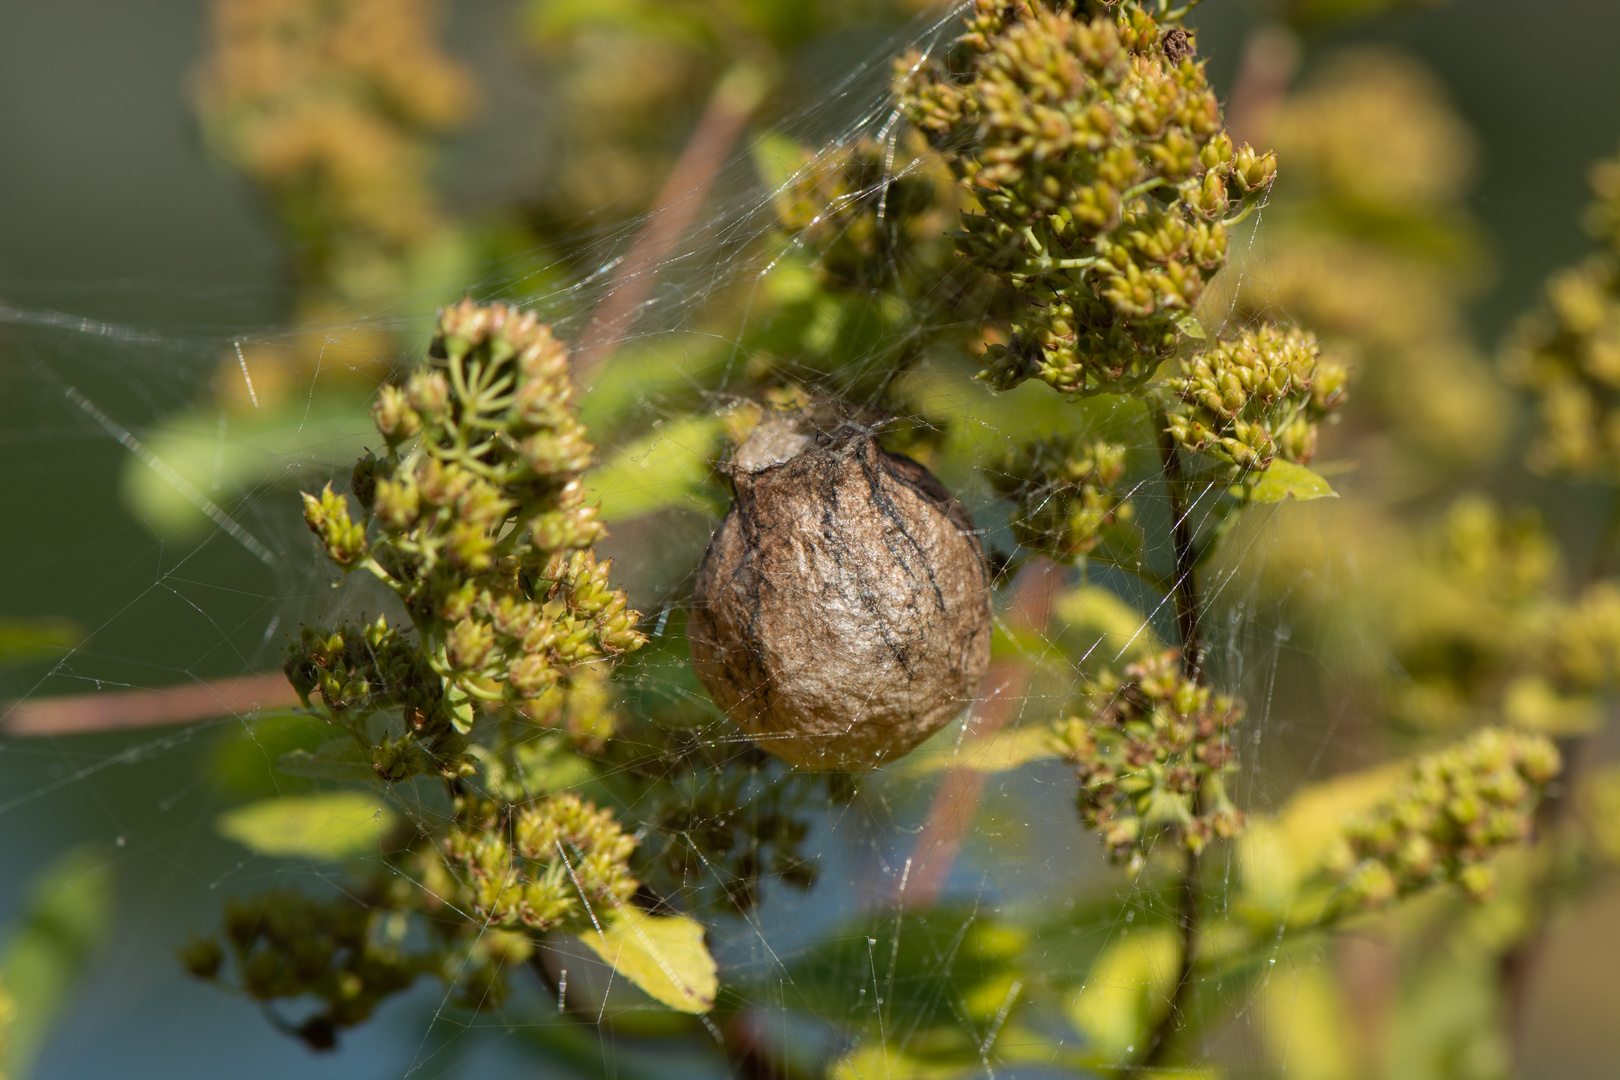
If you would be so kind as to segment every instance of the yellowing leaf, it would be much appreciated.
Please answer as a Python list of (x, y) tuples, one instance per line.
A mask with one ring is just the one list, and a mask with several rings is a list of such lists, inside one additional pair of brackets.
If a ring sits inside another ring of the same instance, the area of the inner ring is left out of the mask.
[(1089, 1039), (1090, 1049), (1098, 1062), (1115, 1063), (1142, 1049), (1142, 1040), (1166, 1011), (1179, 973), (1181, 947), (1176, 930), (1168, 925), (1131, 931), (1108, 948), (1097, 960), (1080, 992), (1072, 999), (1069, 1009), (1071, 1021)]
[(1012, 770), (1034, 761), (1057, 757), (1058, 751), (1051, 731), (1044, 723), (1033, 726), (998, 732), (990, 737), (968, 740), (959, 747), (947, 744), (934, 751), (916, 756), (903, 767), (908, 775), (924, 775), (957, 767), (970, 768), (982, 773), (997, 773)]
[(245, 805), (221, 815), (215, 828), (223, 836), (266, 856), (339, 860), (375, 851), (379, 840), (395, 824), (395, 814), (368, 795), (356, 792), (332, 792), (317, 795), (271, 799)]
[(1580, 800), (1586, 812), (1585, 819), (1591, 831), (1591, 840), (1596, 853), (1612, 865), (1620, 865), (1620, 767), (1610, 766), (1587, 775), (1579, 790)]
[(6, 930), (0, 948), (0, 977), (12, 997), (11, 1025), (0, 1044), (0, 1072), (9, 1077), (25, 1077), (83, 982), (97, 954), (110, 935), (115, 907), (112, 869), (103, 856), (87, 849), (76, 849), (49, 865), (29, 883), (23, 909)]
[(1266, 1049), (1281, 1075), (1289, 1080), (1349, 1080), (1358, 1074), (1355, 1057), (1345, 1037), (1350, 1028), (1337, 987), (1322, 967), (1307, 963), (1304, 957), (1286, 957), (1294, 962), (1272, 968), (1260, 986), (1262, 1020), (1261, 1029)]
[(42, 658), (59, 656), (63, 652), (78, 645), (84, 636), (82, 628), (69, 620), (56, 618), (34, 619), (6, 619), (0, 619), (0, 664), (26, 663)]
[(615, 913), (602, 933), (589, 931), (580, 936), (583, 943), (614, 968), (617, 975), (624, 978), (661, 1003), (684, 1013), (706, 1013), (713, 1007), (718, 988), (717, 967), (704, 942), (703, 926), (690, 918), (654, 916), (628, 905)]
[(1554, 736), (1585, 735), (1597, 730), (1605, 718), (1603, 712), (1592, 698), (1580, 695), (1568, 696), (1561, 694), (1543, 677), (1536, 675), (1524, 675), (1512, 680), (1504, 694), (1503, 710), (1505, 718), (1514, 726)]
[(831, 1080), (962, 1080), (982, 1072), (981, 1063), (973, 1058), (970, 1047), (955, 1061), (934, 1062), (912, 1057), (897, 1047), (872, 1042), (862, 1044), (834, 1063), (830, 1073)]
[(1156, 634), (1140, 613), (1110, 590), (1094, 586), (1081, 586), (1064, 592), (1053, 605), (1053, 613), (1073, 634), (1081, 648), (1092, 659), (1107, 665), (1122, 659), (1132, 659), (1161, 647)]
[[(1337, 494), (1323, 477), (1302, 465), (1276, 458), (1248, 487), (1248, 500), (1254, 503), (1278, 503), (1290, 499), (1306, 501), (1322, 498), (1336, 498)], [(1234, 493), (1241, 493), (1242, 488), (1236, 488)]]

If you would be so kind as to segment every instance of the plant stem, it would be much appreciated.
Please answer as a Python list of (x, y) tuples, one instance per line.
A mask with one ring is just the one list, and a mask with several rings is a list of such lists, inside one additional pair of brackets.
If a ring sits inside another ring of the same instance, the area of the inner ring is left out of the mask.
[(1556, 791), (1545, 793), (1536, 815), (1535, 828), (1537, 843), (1528, 886), (1526, 926), (1522, 935), (1498, 959), (1497, 966), (1502, 1022), (1510, 1049), (1513, 1075), (1522, 1075), (1526, 1063), (1524, 1046), (1530, 1001), (1549, 934), (1549, 924), (1561, 897), (1572, 891), (1569, 868), (1572, 849), (1580, 842), (1570, 817), (1582, 753), (1590, 738), (1586, 736), (1567, 736), (1556, 740), (1563, 764)]
[[(1563, 764), (1556, 791), (1544, 795), (1535, 820), (1538, 861), (1532, 864), (1525, 932), (1498, 960), (1497, 972), (1503, 1025), (1509, 1046), (1513, 1071), (1521, 1075), (1525, 1064), (1524, 1047), (1531, 993), (1547, 941), (1549, 924), (1562, 892), (1568, 887), (1568, 867), (1573, 846), (1579, 843), (1578, 830), (1569, 820), (1579, 772), (1590, 735), (1567, 735), (1556, 741)], [(1620, 533), (1620, 492), (1612, 492), (1606, 521), (1587, 570), (1585, 581), (1588, 586), (1602, 579)]]
[(0, 733), (10, 736), (60, 736), (185, 723), (296, 706), (300, 700), (282, 672), (198, 682), (169, 687), (53, 697), (0, 703)]
[(590, 383), (594, 368), (615, 350), (640, 313), (668, 256), (693, 222), (731, 150), (769, 86), (762, 73), (747, 64), (737, 64), (723, 76), (681, 157), (657, 197), (655, 206), (611, 280), (603, 300), (594, 312), (574, 355), (575, 380), (583, 389)]
[(1194, 979), (1199, 929), (1198, 878), (1201, 860), (1198, 854), (1190, 850), (1186, 853), (1186, 862), (1178, 888), (1178, 921), (1181, 932), (1180, 961), (1176, 981), (1167, 1009), (1152, 1031), (1139, 1069), (1146, 1070), (1162, 1065), (1172, 1044), (1172, 1037), (1186, 1010)]
[(1184, 476), (1175, 442), (1169, 430), (1168, 418), (1162, 410), (1155, 410), (1153, 416), (1157, 434), (1172, 524), (1174, 567), (1172, 578), (1184, 672), (1199, 683), (1204, 681), (1198, 592), (1196, 577), (1196, 553), (1193, 540), (1193, 529), (1186, 504)]
[[(1203, 659), (1193, 531), (1185, 495), (1185, 478), (1175, 441), (1169, 430), (1168, 418), (1161, 408), (1153, 412), (1171, 518), (1174, 559), (1173, 586), (1182, 649), (1181, 664), (1188, 678), (1204, 682)], [(1174, 1033), (1185, 1013), (1192, 986), (1198, 948), (1199, 926), (1198, 896), (1200, 861), (1199, 854), (1189, 849), (1178, 888), (1178, 920), (1181, 931), (1181, 955), (1177, 977), (1167, 1009), (1150, 1034), (1138, 1069), (1148, 1069), (1162, 1064), (1170, 1050)]]

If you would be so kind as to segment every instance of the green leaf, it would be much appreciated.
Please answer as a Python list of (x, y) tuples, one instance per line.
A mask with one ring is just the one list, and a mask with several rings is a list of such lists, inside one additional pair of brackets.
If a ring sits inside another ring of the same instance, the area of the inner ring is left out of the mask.
[(1276, 458), (1267, 468), (1245, 484), (1232, 489), (1233, 494), (1252, 503), (1262, 504), (1279, 503), (1289, 499), (1308, 501), (1321, 498), (1336, 498), (1337, 494), (1323, 477), (1302, 465)]
[(1176, 321), (1176, 325), (1183, 333), (1189, 337), (1202, 340), (1208, 337), (1206, 330), (1198, 319), (1190, 313), (1183, 313)]
[(686, 333), (662, 334), (620, 345), (592, 372), (589, 385), (581, 387), (578, 400), (580, 418), (601, 446), (609, 433), (656, 410), (659, 415), (672, 408), (701, 406), (701, 397), (694, 388), (710, 385), (719, 377), (732, 353), (724, 338)]
[(276, 857), (300, 857), (331, 861), (342, 860), (375, 851), (380, 838), (395, 826), (396, 815), (370, 796), (356, 792), (341, 791), (315, 795), (263, 800), (228, 811), (215, 821), (218, 833), (260, 854)]
[(715, 417), (687, 417), (660, 423), (652, 432), (619, 448), (605, 464), (586, 478), (600, 503), (602, 519), (609, 522), (628, 520), (670, 507), (682, 507), (713, 512), (715, 487), (710, 482), (710, 463), (720, 449), (721, 422)]
[(226, 508), (240, 495), (261, 485), (298, 483), (352, 465), (367, 443), (381, 442), (367, 410), (368, 396), (356, 388), (336, 386), (274, 406), (236, 416), (213, 409), (197, 409), (165, 418), (157, 428), (143, 434), (143, 442), (161, 469), (134, 455), (127, 456), (120, 483), (122, 497), (134, 514), (161, 536), (196, 537), (211, 526), (205, 504)]
[(657, 1001), (685, 1013), (706, 1013), (713, 1007), (718, 988), (717, 967), (705, 944), (703, 926), (690, 918), (656, 916), (628, 906), (616, 911), (603, 932), (587, 931), (580, 940), (625, 978)]
[(25, 909), (8, 934), (0, 964), (0, 979), (14, 999), (15, 1013), (0, 1058), (0, 1074), (11, 1077), (25, 1077), (87, 971), (94, 956), (109, 935), (114, 907), (112, 872), (103, 860), (90, 851), (79, 849), (45, 868), (34, 880)]
[(82, 628), (71, 620), (54, 618), (32, 619), (6, 619), (0, 619), (0, 664), (19, 664), (45, 658), (53, 658), (76, 646), (83, 638)]
[(277, 770), (293, 775), (319, 779), (367, 782), (376, 782), (377, 774), (370, 759), (351, 738), (341, 738), (324, 743), (313, 753), (300, 749), (283, 754), (277, 761)]
[(476, 718), (474, 704), (470, 696), (458, 683), (446, 678), (444, 682), (445, 692), (445, 703), (449, 712), (452, 724), (459, 733), (464, 735), (469, 733), (474, 725)]
[[(295, 709), (260, 714), (238, 728), (234, 735), (218, 745), (209, 763), (209, 777), (215, 789), (233, 801), (269, 797), (281, 794), (308, 792), (310, 785), (293, 783), (276, 769), (278, 759), (290, 752), (300, 750), (310, 754), (331, 738), (334, 726), (326, 720)], [(289, 783), (297, 785), (289, 792)]]
[(527, 792), (552, 792), (572, 789), (594, 778), (596, 771), (589, 760), (577, 753), (563, 736), (552, 734), (543, 734), (520, 743), (513, 751), (513, 757)]
[(776, 131), (769, 131), (757, 137), (752, 147), (753, 164), (769, 191), (778, 191), (788, 184), (795, 174), (812, 160), (812, 155), (804, 145), (791, 137)]

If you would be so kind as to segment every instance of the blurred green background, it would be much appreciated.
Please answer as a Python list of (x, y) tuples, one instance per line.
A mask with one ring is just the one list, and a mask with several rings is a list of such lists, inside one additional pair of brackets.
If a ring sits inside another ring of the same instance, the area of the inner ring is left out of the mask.
[[(161, 541), (125, 510), (116, 487), (128, 452), (71, 402), (69, 386), (132, 426), (151, 422), (199, 396), (219, 361), (219, 343), (286, 325), (296, 300), (287, 251), (267, 210), (246, 181), (219, 168), (204, 151), (183, 90), (205, 51), (206, 5), (198, 0), (0, 0), (0, 443), (6, 455), (0, 534), (0, 616), (69, 618), (93, 634), (64, 667), (41, 661), (0, 670), (0, 699), (32, 698), (112, 686), (149, 687), (274, 668), (283, 632), (322, 598), (298, 568), (273, 571), (219, 533), (198, 546)], [(289, 874), (212, 833), (220, 796), (201, 779), (203, 762), (234, 721), (200, 727), (68, 738), (0, 739), (0, 926), (24, 917), (35, 873), (70, 850), (85, 851), (79, 877), (109, 870), (117, 908), (83, 985), (38, 1061), (37, 1077), (377, 1077), (407, 1075), (548, 1076), (512, 1033), (497, 1027), (423, 1046), (419, 1036), (438, 1001), (430, 988), (387, 1010), (330, 1056), (318, 1057), (275, 1032), (245, 1003), (183, 978), (170, 951), (189, 931), (215, 923), (221, 891), (258, 888)], [(1491, 343), (1533, 299), (1544, 275), (1588, 249), (1578, 224), (1587, 164), (1620, 143), (1620, 4), (1570, 0), (1530, 12), (1512, 0), (1459, 0), (1443, 7), (1391, 17), (1372, 27), (1312, 38), (1306, 60), (1350, 39), (1392, 42), (1430, 64), (1481, 141), (1481, 164), (1470, 207), (1488, 231), (1495, 279), (1470, 308), (1480, 340)], [(544, 63), (513, 34), (521, 5), (498, 0), (448, 3), (445, 48), (477, 71), (485, 100), (472, 126), (452, 137), (436, 168), (445, 203), (463, 216), (542, 196), (556, 182), (561, 121)], [(1559, 924), (1532, 1012), (1534, 1076), (1584, 1079), (1620, 1075), (1620, 1033), (1609, 1019), (1620, 1000), (1620, 892), (1608, 891)], [(1237, 0), (1210, 0), (1198, 18), (1216, 87), (1229, 85), (1253, 16)], [(801, 70), (820, 81), (880, 56), (897, 29), (892, 23), (814, 43)], [(1542, 504), (1554, 525), (1578, 537), (1598, 513), (1580, 489), (1523, 483), (1514, 496)], [(286, 503), (268, 500), (244, 524), (282, 546), (302, 534)], [(1327, 735), (1297, 721), (1284, 737), (1308, 755)], [(379, 315), (404, 321), (426, 314), (407, 297)]]

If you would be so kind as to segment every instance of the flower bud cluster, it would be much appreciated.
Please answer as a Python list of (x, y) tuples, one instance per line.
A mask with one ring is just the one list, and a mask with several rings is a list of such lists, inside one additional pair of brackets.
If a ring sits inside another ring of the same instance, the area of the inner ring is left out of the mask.
[(964, 214), (958, 248), (969, 261), (1023, 293), (1027, 308), (1009, 343), (990, 347), (984, 378), (1003, 389), (1035, 376), (1069, 395), (1122, 391), (1144, 383), (1181, 338), (1178, 322), (1196, 305), (1207, 281), (1227, 260), (1228, 228), (1263, 197), (1275, 174), (1275, 156), (1232, 144), (1190, 34), (1178, 24), (1161, 25), (1133, 2), (1091, 18), (1070, 12), (1067, 3), (976, 1), (957, 51), (965, 78), (942, 62), (908, 56), (898, 66), (902, 110), (946, 159), (983, 212)]
[(1541, 472), (1620, 479), (1620, 341), (1620, 251), (1618, 247), (1554, 276), (1548, 283), (1542, 309), (1524, 319), (1508, 349), (1506, 361), (1511, 378), (1538, 397), (1539, 427), (1529, 452), (1529, 463)]
[(609, 810), (602, 810), (570, 793), (562, 792), (530, 804), (502, 810), (493, 803), (463, 796), (457, 803), (457, 821), (442, 842), (443, 856), (466, 903), (482, 922), (510, 929), (579, 931), (601, 921), (608, 910), (625, 905), (638, 887), (627, 866), (636, 842), (624, 833)]
[(1212, 838), (1230, 838), (1242, 828), (1243, 816), (1226, 794), (1222, 777), (1236, 770), (1236, 754), (1230, 732), (1243, 716), (1239, 703), (1194, 681), (1183, 671), (1177, 650), (1165, 650), (1126, 667), (1122, 676), (1108, 671), (1087, 686), (1085, 693), (1091, 709), (1090, 718), (1070, 717), (1055, 724), (1057, 745), (1076, 769), (1080, 784), (1078, 803), (1085, 825), (1100, 832), (1111, 857), (1139, 869), (1156, 838), (1169, 835), (1191, 852), (1200, 852)]
[(469, 75), (437, 47), (430, 0), (222, 0), (213, 6), (213, 52), (196, 80), (197, 107), (211, 145), (277, 198), (287, 223), (320, 258), (346, 243), (398, 252), (418, 243), (442, 225), (430, 184), (427, 137), (459, 125), (469, 114), (474, 91)]
[(818, 856), (811, 843), (813, 825), (829, 806), (847, 804), (857, 790), (852, 773), (792, 769), (754, 746), (741, 751), (716, 745), (689, 730), (684, 733), (652, 733), (652, 739), (663, 739), (666, 749), (654, 771), (645, 760), (629, 763), (626, 772), (641, 772), (633, 801), (650, 827), (638, 851), (645, 883), (661, 894), (681, 894), (689, 910), (748, 911), (758, 903), (766, 882), (772, 880), (805, 891), (818, 877)]
[(213, 981), (226, 975), (227, 948), (237, 988), (255, 1001), (312, 998), (323, 1007), (298, 1027), (296, 1034), (317, 1050), (333, 1047), (338, 1029), (355, 1026), (368, 1018), (382, 999), (408, 987), (419, 975), (432, 970), (431, 964), (385, 941), (379, 931), (378, 912), (348, 898), (316, 899), (292, 890), (274, 890), (252, 897), (227, 900), (222, 927), (223, 945), (213, 938), (194, 938), (179, 950), (181, 964), (193, 977)]
[(1344, 849), (1335, 856), (1348, 901), (1358, 907), (1376, 907), (1434, 884), (1456, 882), (1471, 899), (1483, 900), (1493, 894), (1496, 880), (1491, 857), (1531, 837), (1535, 812), (1545, 785), (1561, 772), (1558, 750), (1546, 737), (1486, 728), (1456, 746), (1418, 759), (1408, 782), (1380, 805), (1345, 822)]
[(1383, 46), (1352, 46), (1314, 60), (1306, 80), (1282, 100), (1262, 133), (1289, 168), (1269, 202), (1264, 272), (1227, 277), (1236, 292), (1235, 318), (1248, 323), (1280, 309), (1321, 335), (1323, 348), (1356, 371), (1358, 427), (1377, 425), (1397, 437), (1403, 450), (1449, 466), (1487, 460), (1508, 434), (1509, 398), (1473, 342), (1463, 304), (1478, 287), (1478, 233), (1466, 200), (1476, 155), (1473, 135), (1454, 107), (1443, 83), (1418, 61)]
[(1101, 540), (1104, 528), (1132, 518), (1133, 506), (1114, 492), (1125, 472), (1125, 446), (1101, 440), (1084, 441), (1074, 435), (1035, 439), (1008, 452), (995, 468), (985, 470), (997, 494), (1015, 504), (1009, 521), (1016, 538), (1021, 545), (1068, 564), (1090, 553)]
[(825, 287), (838, 291), (867, 290), (894, 286), (903, 273), (930, 279), (942, 273), (950, 256), (949, 231), (955, 220), (957, 193), (928, 148), (913, 133), (905, 148), (908, 162), (894, 162), (891, 148), (866, 138), (808, 163), (776, 197), (779, 225), (816, 252), (816, 269)]
[[(351, 520), (347, 501), (330, 490), (306, 497), (306, 520), (331, 558), (345, 568), (364, 566), (383, 579), (402, 599), (420, 635), (425, 662), (442, 679), (451, 720), (464, 733), (472, 723), (471, 701), (502, 702), (538, 720), (559, 713), (555, 691), (567, 692), (572, 667), (637, 649), (645, 640), (622, 592), (608, 586), (609, 562), (599, 563), (590, 547), (605, 534), (594, 508), (587, 506), (579, 475), (591, 462), (592, 449), (574, 411), (565, 349), (534, 317), (500, 305), (482, 308), (466, 301), (442, 312), (429, 366), (414, 373), (403, 387), (384, 387), (373, 410), (387, 453), (357, 465), (352, 486), (370, 527)], [(290, 668), (313, 662), (295, 652)]]
[(1538, 471), (1612, 480), (1620, 478), (1620, 158), (1598, 162), (1589, 177), (1596, 200), (1587, 212), (1587, 228), (1605, 247), (1579, 265), (1556, 274), (1547, 283), (1542, 308), (1524, 319), (1508, 346), (1504, 361), (1510, 378), (1536, 395), (1541, 422), (1529, 452), (1529, 464)]
[(1605, 581), (1592, 585), (1572, 603), (1562, 607), (1551, 620), (1545, 634), (1544, 653), (1549, 676), (1564, 691), (1588, 694), (1613, 687), (1620, 670), (1620, 583)]
[(373, 768), (381, 778), (395, 783), (432, 770), (447, 778), (468, 775), (474, 770), (463, 735), (457, 731), (446, 706), (443, 681), (418, 648), (381, 618), (366, 626), (304, 627), (284, 666), (285, 675), (307, 708), (311, 705), (311, 695), (318, 691), (328, 715), (363, 735), (365, 718), (375, 712), (399, 709), (404, 730), (399, 736), (363, 741)]
[(1189, 451), (1207, 453), (1246, 471), (1264, 469), (1276, 455), (1297, 463), (1308, 463), (1314, 456), (1319, 425), (1345, 398), (1347, 374), (1342, 365), (1322, 357), (1314, 334), (1263, 324), (1256, 329), (1246, 329), (1234, 339), (1217, 343), (1193, 356), (1180, 375), (1167, 381), (1168, 388), (1179, 398), (1180, 406), (1169, 414), (1169, 430), (1178, 444)]
[(1411, 551), (1393, 550), (1386, 564), (1384, 580), (1366, 613), (1368, 631), (1383, 639), (1390, 659), (1377, 667), (1388, 715), (1398, 724), (1416, 731), (1455, 731), (1500, 716), (1499, 693), (1513, 675), (1536, 663), (1543, 650), (1536, 639), (1550, 606), (1557, 567), (1556, 547), (1533, 514), (1507, 512), (1484, 499), (1463, 498), (1452, 506), (1444, 519), (1421, 535)]

